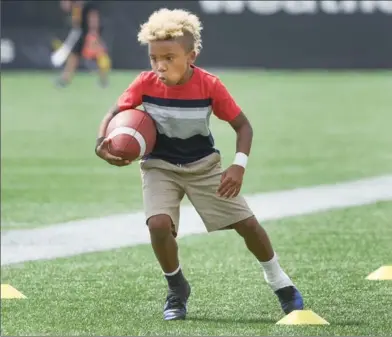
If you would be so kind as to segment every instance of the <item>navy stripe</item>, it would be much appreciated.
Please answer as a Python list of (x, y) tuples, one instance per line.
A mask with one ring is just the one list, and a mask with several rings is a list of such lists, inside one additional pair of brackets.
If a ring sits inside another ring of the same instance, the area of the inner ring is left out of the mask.
[(211, 134), (207, 136), (196, 135), (187, 139), (171, 138), (158, 132), (155, 146), (152, 152), (143, 159), (155, 158), (156, 159), (161, 159), (176, 165), (179, 164), (188, 164), (201, 159), (215, 152), (220, 152), (214, 148), (214, 140)]
[(211, 98), (205, 99), (194, 99), (190, 100), (180, 99), (169, 99), (149, 96), (147, 95), (143, 95), (142, 98), (143, 102), (145, 102), (161, 106), (169, 107), (190, 108), (199, 108), (208, 107), (212, 104), (212, 100)]

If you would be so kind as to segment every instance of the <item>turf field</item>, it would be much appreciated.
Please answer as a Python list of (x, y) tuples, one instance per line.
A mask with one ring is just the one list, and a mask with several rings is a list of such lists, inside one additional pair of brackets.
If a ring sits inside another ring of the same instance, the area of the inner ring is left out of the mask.
[[(29, 263), (2, 267), (2, 283), (10, 283), (26, 295), (28, 300), (2, 300), (1, 335), (157, 335), (161, 334), (216, 335), (391, 335), (392, 283), (366, 281), (365, 276), (382, 265), (392, 263), (389, 240), (392, 236), (392, 202), (333, 211), (265, 223), (284, 266), (305, 295), (306, 305), (331, 323), (329, 327), (284, 327), (274, 325), (282, 316), (275, 298), (264, 284), (260, 270), (238, 237), (231, 232), (189, 237), (179, 240), (184, 270), (194, 289), (189, 305), (189, 320), (185, 322), (161, 322), (162, 308), (165, 292), (165, 283), (149, 245), (50, 261)], [(38, 227), (71, 220), (139, 210), (142, 206), (138, 165), (122, 168), (112, 167), (98, 160), (94, 153), (95, 136), (101, 117), (133, 78), (136, 73), (114, 73), (108, 89), (97, 88), (94, 77), (80, 74), (68, 89), (55, 89), (52, 84), (52, 77), (47, 74), (3, 73), (1, 80), (1, 153), (2, 159), (1, 214), (2, 230)], [(338, 182), (392, 173), (392, 73), (330, 73), (246, 72), (220, 72), (222, 79), (249, 117), (255, 129), (253, 150), (243, 190), (246, 194)], [(226, 165), (231, 162), (235, 148), (234, 134), (227, 124), (214, 120), (211, 128)]]

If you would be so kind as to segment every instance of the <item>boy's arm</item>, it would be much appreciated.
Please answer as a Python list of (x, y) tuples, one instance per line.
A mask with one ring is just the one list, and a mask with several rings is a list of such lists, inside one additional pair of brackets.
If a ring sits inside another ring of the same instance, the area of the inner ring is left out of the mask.
[(143, 82), (143, 72), (135, 79), (123, 93), (119, 98), (116, 103), (104, 116), (99, 126), (98, 133), (98, 137), (96, 143), (95, 151), (98, 156), (112, 164), (122, 166), (129, 163), (119, 158), (121, 162), (117, 161), (113, 157), (109, 152), (108, 147), (111, 140), (106, 138), (106, 131), (109, 124), (112, 119), (120, 112), (129, 109), (133, 109), (142, 104)]
[(253, 130), (251, 125), (248, 119), (245, 114), (241, 111), (233, 120), (229, 121), (230, 124), (235, 131), (237, 135), (236, 148), (236, 153), (242, 153), (249, 157), (251, 148), (253, 136)]
[(220, 196), (228, 198), (234, 197), (238, 195), (242, 186), (243, 178), (251, 148), (253, 136), (253, 131), (249, 121), (238, 105), (222, 83), (217, 79), (213, 96), (213, 110), (215, 115), (219, 118), (226, 121), (230, 124), (237, 134), (236, 147), (236, 152), (233, 164), (228, 169), (223, 172), (220, 185), (217, 192)]
[(141, 73), (128, 87), (121, 95), (118, 99), (116, 103), (104, 116), (100, 124), (98, 132), (98, 138), (105, 138), (107, 128), (111, 120), (120, 112), (129, 109), (133, 109), (142, 104), (143, 84), (143, 73)]
[(106, 137), (105, 138), (107, 128), (110, 122), (114, 117), (114, 116), (120, 112), (120, 110), (117, 104), (111, 108), (104, 116), (100, 124), (98, 132), (97, 145), (98, 146)]

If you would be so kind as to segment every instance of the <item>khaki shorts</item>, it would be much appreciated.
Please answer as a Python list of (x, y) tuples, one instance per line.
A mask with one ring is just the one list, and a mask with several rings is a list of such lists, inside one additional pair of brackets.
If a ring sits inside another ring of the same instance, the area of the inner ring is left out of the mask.
[(202, 219), (208, 232), (222, 229), (254, 215), (248, 206), (244, 198), (240, 195), (234, 198), (228, 199), (219, 197), (216, 193), (220, 183), (222, 173), (221, 158), (217, 152), (190, 164), (178, 166), (159, 159), (150, 159), (141, 162), (141, 170), (143, 191), (144, 207), (147, 222), (150, 217), (155, 215), (164, 214), (171, 217), (176, 236), (178, 230), (180, 214), (180, 204), (185, 195), (186, 195)]

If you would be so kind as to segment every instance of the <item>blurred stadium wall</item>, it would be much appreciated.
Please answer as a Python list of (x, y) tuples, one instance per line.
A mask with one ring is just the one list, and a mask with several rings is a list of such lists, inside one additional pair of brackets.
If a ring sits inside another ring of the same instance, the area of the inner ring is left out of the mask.
[[(371, 1), (110, 1), (99, 1), (103, 14), (105, 28), (104, 34), (113, 62), (114, 69), (142, 69), (148, 67), (145, 48), (139, 46), (136, 37), (139, 26), (156, 9), (161, 7), (189, 9), (199, 15), (204, 25), (204, 48), (197, 64), (206, 67), (232, 68), (251, 67), (278, 69), (371, 69), (392, 68), (392, 1), (376, 1)], [(27, 0), (1, 0), (1, 69), (51, 69), (50, 56), (53, 41), (57, 38), (64, 39), (68, 31), (66, 16), (61, 11), (58, 1)]]

